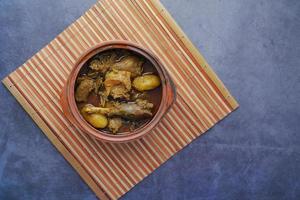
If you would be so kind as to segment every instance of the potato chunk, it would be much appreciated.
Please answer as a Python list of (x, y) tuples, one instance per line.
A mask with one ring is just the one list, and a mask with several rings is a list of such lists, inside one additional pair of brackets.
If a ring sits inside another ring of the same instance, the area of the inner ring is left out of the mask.
[(140, 76), (135, 78), (133, 82), (133, 86), (136, 90), (141, 91), (150, 90), (154, 89), (160, 85), (160, 79), (159, 77), (155, 75), (149, 74), (150, 75), (146, 75)]
[(82, 108), (81, 113), (85, 120), (94, 127), (97, 128), (105, 128), (107, 126), (108, 122), (108, 121), (105, 115), (98, 113), (94, 113), (90, 114), (86, 112), (86, 109), (93, 105), (87, 104)]

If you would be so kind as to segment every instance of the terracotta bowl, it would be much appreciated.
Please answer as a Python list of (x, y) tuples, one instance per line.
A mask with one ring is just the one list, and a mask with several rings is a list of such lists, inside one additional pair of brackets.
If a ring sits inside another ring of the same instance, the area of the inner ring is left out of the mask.
[[(79, 58), (69, 76), (66, 82), (63, 90), (61, 96), (61, 102), (63, 111), (67, 119), (74, 125), (79, 128), (83, 132), (92, 136), (99, 140), (110, 142), (126, 142), (134, 140), (143, 136), (153, 129), (159, 122), (169, 109), (175, 100), (176, 96), (176, 91), (173, 83), (170, 77), (157, 57), (152, 54), (149, 50), (142, 47), (136, 44), (126, 41), (112, 41), (110, 42), (105, 42), (97, 45), (91, 48), (87, 51)], [(80, 114), (76, 104), (74, 94), (75, 86), (75, 82), (79, 73), (81, 69), (88, 60), (98, 53), (114, 49), (125, 49), (131, 51), (144, 57), (156, 68), (157, 72), (160, 77), (161, 81), (161, 93), (162, 91), (160, 104), (158, 107), (157, 111), (151, 120), (147, 123), (138, 128), (133, 131), (126, 134), (115, 135), (93, 128)]]

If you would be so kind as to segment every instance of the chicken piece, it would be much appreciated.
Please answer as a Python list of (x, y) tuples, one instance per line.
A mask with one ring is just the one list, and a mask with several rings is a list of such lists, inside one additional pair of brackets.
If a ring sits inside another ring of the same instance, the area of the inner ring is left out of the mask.
[(142, 66), (144, 62), (144, 59), (134, 55), (127, 54), (120, 56), (115, 52), (109, 52), (101, 54), (91, 61), (89, 67), (93, 70), (99, 72), (104, 73), (110, 70), (117, 69), (115, 70), (126, 71), (131, 72), (131, 77), (135, 77), (141, 75), (142, 71)]
[(136, 99), (136, 101), (135, 101), (137, 105), (143, 108), (144, 109), (152, 109), (153, 108), (153, 104), (151, 103), (147, 100), (140, 99)]
[(153, 108), (153, 104), (145, 100), (141, 100), (139, 99), (134, 102), (122, 103), (118, 103), (114, 104), (114, 106), (110, 111), (108, 114), (110, 116), (119, 116), (128, 119), (142, 119), (152, 117), (152, 114), (151, 109)]
[(145, 99), (149, 97), (148, 93), (146, 92), (140, 92), (136, 90), (131, 90), (130, 96), (130, 100), (134, 101), (138, 99)]
[(115, 134), (115, 132), (116, 134), (121, 127), (122, 125), (122, 119), (120, 118), (111, 118), (110, 120), (109, 118), (108, 128), (111, 132)]
[(109, 95), (113, 97), (114, 99), (119, 98), (123, 98), (121, 97), (128, 99), (129, 97), (128, 91), (129, 92), (131, 88), (131, 82), (130, 78), (131, 72), (114, 70), (113, 71), (107, 72), (105, 78), (104, 84), (107, 95)]
[(127, 55), (118, 59), (111, 67), (111, 69), (119, 70), (122, 71), (126, 71), (131, 72), (131, 77), (135, 77), (141, 75), (142, 71), (142, 66), (144, 62), (144, 60), (139, 57), (132, 55)]
[(80, 77), (81, 79), (79, 84), (76, 89), (75, 94), (75, 98), (77, 102), (86, 102), (88, 98), (90, 92), (95, 88), (94, 85), (94, 80), (88, 77)]
[(89, 66), (92, 70), (97, 71), (103, 73), (107, 72), (116, 60), (117, 58), (117, 54), (113, 52), (111, 53), (105, 53), (101, 54), (94, 59), (90, 62), (90, 66)]
[(99, 96), (99, 101), (100, 99), (99, 106), (101, 107), (105, 107), (107, 100), (108, 102), (108, 97), (105, 91), (100, 91), (98, 92)]
[(113, 87), (112, 86), (110, 93), (110, 94), (114, 99), (118, 98), (122, 98), (129, 99), (130, 97), (129, 93), (128, 92), (128, 91), (124, 85), (118, 85)]
[(88, 98), (91, 91), (92, 91), (93, 89), (96, 94), (99, 92), (99, 88), (102, 86), (103, 82), (102, 77), (100, 76), (96, 77), (96, 79), (94, 79), (88, 76), (88, 75), (84, 75), (82, 76), (77, 78), (77, 81), (78, 85), (75, 92), (75, 98), (77, 102), (86, 102)]
[(100, 107), (96, 107), (92, 105), (86, 106), (84, 107), (84, 111), (91, 114), (94, 113), (98, 113), (109, 116), (109, 117), (114, 116), (118, 116), (123, 118), (132, 120), (139, 119), (143, 119), (147, 118), (152, 117), (153, 113), (152, 115), (151, 109), (153, 108), (153, 104), (148, 102), (149, 101), (145, 100), (138, 99), (134, 102), (122, 103), (115, 102), (111, 103), (110, 107), (104, 107), (106, 108)]
[(115, 70), (109, 71), (111, 72), (106, 73), (105, 80), (104, 85), (105, 83), (105, 87), (110, 87), (122, 84), (124, 85), (126, 89), (130, 90), (131, 88), (131, 83), (130, 78), (131, 72)]
[(109, 114), (109, 115), (118, 116), (120, 116), (127, 119), (140, 119), (147, 118), (152, 116), (152, 114), (151, 110), (143, 108), (137, 104), (135, 103), (126, 103), (116, 106)]
[(103, 81), (102, 77), (99, 77), (99, 76), (95, 79), (94, 84), (94, 91), (96, 94), (100, 91), (99, 90), (103, 83)]

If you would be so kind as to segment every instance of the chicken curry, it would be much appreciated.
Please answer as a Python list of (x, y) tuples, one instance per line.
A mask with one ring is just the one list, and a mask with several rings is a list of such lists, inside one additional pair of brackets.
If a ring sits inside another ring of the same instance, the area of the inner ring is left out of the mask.
[(150, 121), (157, 111), (161, 100), (161, 80), (155, 67), (146, 58), (141, 55), (136, 54), (128, 50), (117, 49), (99, 53), (86, 62), (81, 70), (76, 80), (75, 95), (75, 99), (79, 110), (84, 119), (95, 128), (111, 134), (120, 134), (129, 133)]

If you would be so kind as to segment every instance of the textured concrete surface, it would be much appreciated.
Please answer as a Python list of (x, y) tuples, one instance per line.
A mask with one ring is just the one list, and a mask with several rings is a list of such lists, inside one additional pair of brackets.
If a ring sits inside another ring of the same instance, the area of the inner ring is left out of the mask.
[[(300, 40), (300, 0), (229, 0), (161, 0), (187, 34), (201, 51), (216, 72), (240, 103), (239, 109), (175, 156), (122, 198), (127, 199), (195, 199), (207, 200), (234, 199), (289, 199), (299, 199), (300, 195)], [(79, 199), (89, 200), (97, 199), (71, 167), (55, 149), (16, 101), (4, 87), (0, 84), (0, 200), (17, 199), (27, 200), (42, 199)], [(4, 78), (52, 39), (93, 4), (96, 0), (61, 0), (57, 1), (37, 0), (0, 0), (0, 79)]]

